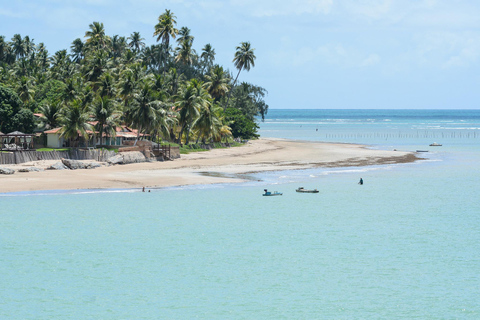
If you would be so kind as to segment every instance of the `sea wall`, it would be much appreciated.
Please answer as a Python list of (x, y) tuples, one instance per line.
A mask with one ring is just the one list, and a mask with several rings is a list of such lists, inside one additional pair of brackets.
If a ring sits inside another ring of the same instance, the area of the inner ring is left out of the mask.
[(69, 151), (19, 151), (4, 153), (6, 152), (0, 152), (0, 164), (18, 164), (32, 161), (47, 160), (61, 160), (62, 158), (76, 160), (94, 160), (104, 162), (109, 158), (115, 155), (115, 151), (101, 150), (76, 150), (73, 149)]

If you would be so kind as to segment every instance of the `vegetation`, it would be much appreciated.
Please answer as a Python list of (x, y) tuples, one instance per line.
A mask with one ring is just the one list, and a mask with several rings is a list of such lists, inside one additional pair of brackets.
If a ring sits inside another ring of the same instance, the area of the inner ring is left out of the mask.
[[(242, 42), (237, 48), (232, 62), (238, 71), (234, 80), (231, 73), (222, 66), (215, 64), (215, 49), (209, 44), (205, 44), (198, 55), (194, 47), (194, 37), (188, 27), (177, 28), (177, 19), (173, 12), (166, 10), (158, 19), (153, 31), (157, 43), (147, 47), (140, 32), (133, 32), (130, 36), (108, 35), (102, 22), (93, 22), (88, 27), (84, 39), (74, 39), (69, 49), (61, 50), (50, 55), (43, 43), (35, 44), (34, 39), (15, 34), (10, 42), (0, 35), (0, 131), (6, 133), (17, 130), (27, 133), (61, 127), (60, 133), (73, 148), (80, 141), (89, 139), (92, 131), (101, 138), (115, 135), (115, 127), (122, 124), (138, 130), (137, 141), (144, 133), (155, 140), (169, 141), (179, 144), (217, 142), (237, 137), (247, 139), (258, 137), (256, 117), (264, 118), (269, 108), (264, 99), (267, 90), (253, 84), (237, 82), (242, 70), (248, 71), (256, 65), (254, 51), (249, 42)], [(35, 119), (33, 113), (41, 114)]]

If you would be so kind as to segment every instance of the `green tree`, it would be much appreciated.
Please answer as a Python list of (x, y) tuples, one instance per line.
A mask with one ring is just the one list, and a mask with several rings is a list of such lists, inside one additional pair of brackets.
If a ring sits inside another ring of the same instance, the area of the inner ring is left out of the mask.
[[(254, 54), (254, 50), (251, 46), (249, 42), (242, 42), (240, 46), (237, 46), (235, 56), (233, 60), (235, 67), (239, 70), (232, 86), (234, 87), (241, 71), (244, 69), (247, 71), (249, 71), (251, 67), (255, 67), (255, 61), (256, 57)], [(228, 102), (230, 98), (232, 90), (229, 95), (227, 102), (224, 108), (228, 105)]]
[[(88, 131), (93, 131), (93, 126), (89, 123), (90, 119), (90, 113), (88, 108), (84, 108), (81, 101), (77, 100), (73, 100), (72, 102), (67, 104), (62, 110), (58, 118), (60, 123), (62, 127), (59, 131), (61, 137), (63, 137), (69, 141), (71, 147), (74, 146), (74, 141), (80, 138), (84, 139), (85, 141), (89, 141), (89, 136)], [(75, 145), (78, 146), (78, 143)]]
[(0, 131), (4, 133), (8, 133), (16, 130), (16, 129), (12, 120), (13, 116), (19, 112), (23, 106), (22, 102), (16, 93), (11, 89), (7, 88), (3, 86), (0, 86)]
[(103, 145), (103, 136), (105, 132), (106, 137), (114, 137), (116, 134), (116, 127), (120, 125), (121, 116), (122, 114), (119, 109), (115, 101), (107, 96), (103, 96), (94, 101), (93, 108), (93, 117), (97, 122), (94, 127), (99, 134), (100, 138), (100, 144)]
[(129, 38), (127, 39), (131, 41), (129, 42), (128, 43), (129, 47), (133, 49), (135, 53), (138, 53), (141, 49), (145, 47), (145, 43), (143, 42), (144, 38), (142, 38), (139, 32), (133, 32)]
[(205, 76), (206, 80), (204, 85), (208, 92), (213, 97), (215, 102), (218, 102), (221, 98), (225, 96), (228, 91), (228, 86), (229, 78), (223, 68), (223, 67), (217, 65), (211, 69), (209, 74)]
[(168, 51), (170, 38), (171, 36), (174, 40), (179, 32), (175, 27), (176, 23), (176, 16), (169, 10), (165, 10), (165, 13), (159, 16), (158, 22), (155, 26), (154, 36), (157, 36), (157, 43), (160, 39), (165, 46)]
[(225, 111), (225, 120), (230, 126), (233, 137), (237, 138), (237, 137), (245, 139), (250, 139), (257, 138), (260, 136), (257, 134), (258, 126), (254, 120), (248, 119), (239, 109), (233, 108), (227, 108)]

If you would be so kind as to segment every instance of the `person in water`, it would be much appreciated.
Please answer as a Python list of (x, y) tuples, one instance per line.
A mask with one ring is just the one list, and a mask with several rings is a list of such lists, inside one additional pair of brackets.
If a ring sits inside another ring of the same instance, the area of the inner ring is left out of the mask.
[(358, 183), (359, 185), (363, 185), (363, 180), (361, 177)]

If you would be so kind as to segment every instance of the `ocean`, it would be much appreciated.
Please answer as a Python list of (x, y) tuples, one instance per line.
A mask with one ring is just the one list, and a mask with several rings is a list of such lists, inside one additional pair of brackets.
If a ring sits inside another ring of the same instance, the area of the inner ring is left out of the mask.
[[(365, 144), (374, 149), (424, 151), (418, 154), (425, 159), (414, 163), (365, 167), (325, 168), (259, 173), (246, 183), (154, 189), (150, 194), (136, 190), (64, 191), (0, 194), (0, 319), (480, 319), (480, 299), (480, 110), (272, 110), (260, 125), (260, 136), (301, 140)], [(319, 189), (319, 194), (302, 194), (294, 192), (300, 186)], [(280, 197), (261, 197), (264, 188), (284, 192)], [(428, 146), (435, 141), (443, 146)], [(365, 185), (356, 184), (361, 177)]]

